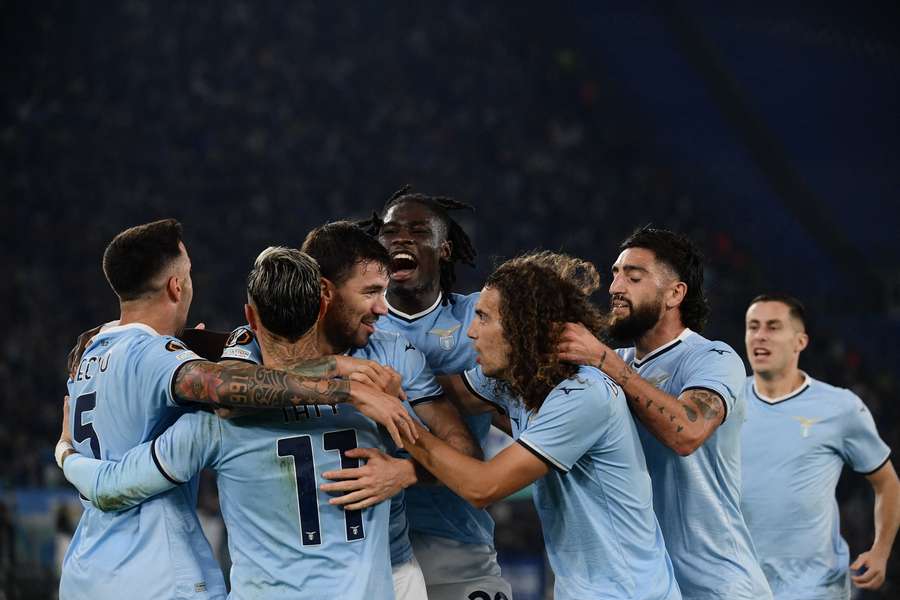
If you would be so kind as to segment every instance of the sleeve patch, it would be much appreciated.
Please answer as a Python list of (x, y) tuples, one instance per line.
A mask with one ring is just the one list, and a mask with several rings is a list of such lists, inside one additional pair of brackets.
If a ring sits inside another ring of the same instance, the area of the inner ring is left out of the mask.
[(243, 348), (233, 347), (228, 347), (223, 351), (222, 356), (224, 358), (229, 358), (244, 359), (246, 360), (251, 358), (251, 352)]
[(247, 328), (239, 328), (230, 334), (225, 344), (226, 348), (248, 344), (252, 341), (253, 337), (252, 333)]

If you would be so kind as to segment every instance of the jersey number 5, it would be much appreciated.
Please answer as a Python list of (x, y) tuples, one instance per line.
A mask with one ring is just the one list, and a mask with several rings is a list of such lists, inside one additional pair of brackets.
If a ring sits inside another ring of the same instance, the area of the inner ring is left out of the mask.
[(99, 439), (91, 421), (90, 423), (84, 423), (84, 413), (95, 409), (96, 405), (96, 392), (92, 392), (77, 397), (75, 401), (75, 411), (74, 416), (73, 439), (80, 443), (90, 438), (90, 446), (95, 459), (101, 459), (101, 449)]
[[(320, 545), (322, 535), (319, 514), (318, 489), (311, 435), (302, 435), (288, 438), (279, 439), (277, 443), (277, 453), (279, 457), (292, 457), (297, 486), (297, 493), (301, 532), (301, 545)], [(341, 468), (355, 468), (359, 466), (359, 460), (346, 457), (344, 451), (357, 447), (356, 431), (351, 429), (328, 432), (323, 435), (323, 450), (328, 451), (339, 451), (341, 460)], [(346, 536), (346, 541), (355, 541), (365, 537), (361, 510), (343, 510)], [(342, 510), (338, 507), (327, 505), (325, 509)]]

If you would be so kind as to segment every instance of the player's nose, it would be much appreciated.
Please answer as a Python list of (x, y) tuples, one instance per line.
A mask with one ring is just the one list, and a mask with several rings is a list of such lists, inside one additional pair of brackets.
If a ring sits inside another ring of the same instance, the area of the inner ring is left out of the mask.
[(609, 288), (609, 293), (612, 295), (624, 291), (624, 286), (621, 276), (617, 275), (612, 277)]
[(372, 312), (377, 315), (382, 316), (388, 314), (388, 310), (384, 294), (379, 294), (372, 307)]

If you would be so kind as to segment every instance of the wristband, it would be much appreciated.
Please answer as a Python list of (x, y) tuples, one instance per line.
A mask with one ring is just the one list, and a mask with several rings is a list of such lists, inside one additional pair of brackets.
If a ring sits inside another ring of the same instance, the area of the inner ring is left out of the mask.
[(63, 468), (63, 463), (65, 456), (66, 452), (69, 450), (75, 451), (74, 447), (69, 442), (64, 440), (60, 440), (57, 444), (55, 448), (55, 456), (56, 462), (60, 468)]

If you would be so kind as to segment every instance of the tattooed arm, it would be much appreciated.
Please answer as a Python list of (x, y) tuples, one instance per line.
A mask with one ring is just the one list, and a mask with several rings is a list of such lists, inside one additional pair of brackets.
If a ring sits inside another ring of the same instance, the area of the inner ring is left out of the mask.
[(703, 388), (686, 389), (677, 397), (660, 390), (637, 374), (617, 353), (595, 338), (583, 325), (566, 324), (560, 343), (560, 360), (589, 365), (599, 368), (617, 383), (623, 390), (634, 413), (654, 436), (663, 444), (682, 456), (689, 455), (702, 445), (723, 421), (725, 414), (725, 404), (719, 393)]
[[(398, 398), (389, 395), (369, 385), (341, 379), (321, 379), (318, 370), (313, 377), (268, 368), (258, 365), (230, 361), (226, 364), (203, 361), (192, 361), (182, 365), (175, 374), (172, 387), (174, 396), (180, 401), (206, 403), (218, 406), (273, 408), (301, 405), (331, 405), (347, 402), (362, 413), (385, 427), (401, 448), (399, 429), (414, 432), (414, 422)], [(328, 371), (337, 369), (334, 357), (319, 364), (318, 369)]]

